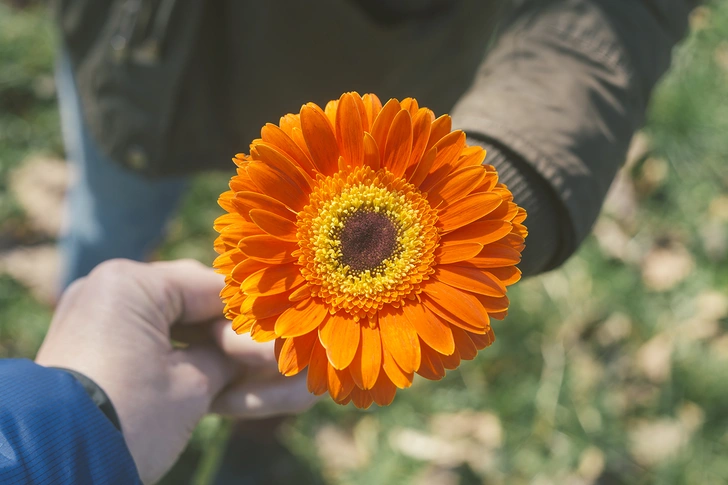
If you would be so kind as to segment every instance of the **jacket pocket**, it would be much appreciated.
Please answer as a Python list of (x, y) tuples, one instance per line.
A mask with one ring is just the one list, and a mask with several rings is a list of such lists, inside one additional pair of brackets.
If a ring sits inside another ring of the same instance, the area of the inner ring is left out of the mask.
[(111, 38), (111, 45), (114, 58), (117, 62), (130, 62), (142, 65), (157, 65), (162, 59), (165, 42), (177, 0), (121, 0), (116, 10), (117, 18), (115, 25), (115, 30)]

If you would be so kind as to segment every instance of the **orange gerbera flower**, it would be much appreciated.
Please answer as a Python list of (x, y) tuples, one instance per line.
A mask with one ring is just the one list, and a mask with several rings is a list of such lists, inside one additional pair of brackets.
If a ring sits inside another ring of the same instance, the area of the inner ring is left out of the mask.
[(345, 93), (338, 101), (330, 101), (324, 110), (311, 103), (281, 118), (279, 125), (267, 124), (250, 147), (250, 155), (236, 154), (237, 173), (218, 202), (228, 212), (214, 222), (217, 231), (215, 268), (227, 278), (221, 296), (236, 333), (248, 332), (258, 342), (274, 340), (280, 372), (290, 377), (308, 368), (308, 389), (317, 396), (326, 392), (340, 405), (352, 401), (358, 408), (391, 403), (398, 388), (410, 387), (415, 372), (428, 379), (439, 379), (495, 340), (489, 319), (504, 319), (509, 304), (505, 288), (521, 278), (517, 268), (527, 231), (523, 224), (526, 212), (515, 204), (492, 166), (482, 164), (486, 152), (479, 146), (466, 146), (464, 132), (451, 130), (450, 116), (436, 117), (413, 99), (390, 100), (383, 106), (374, 94)]

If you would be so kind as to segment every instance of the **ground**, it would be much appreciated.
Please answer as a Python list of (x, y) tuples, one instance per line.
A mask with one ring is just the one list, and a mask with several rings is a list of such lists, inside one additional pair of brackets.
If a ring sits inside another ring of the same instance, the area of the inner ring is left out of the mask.
[[(719, 0), (697, 10), (691, 18), (691, 36), (677, 49), (672, 69), (655, 94), (648, 117), (592, 235), (561, 270), (522, 282), (512, 290), (512, 309), (506, 321), (495, 323), (497, 343), (438, 383), (417, 379), (412, 389), (400, 393), (391, 407), (361, 411), (325, 400), (284, 427), (282, 438), (291, 452), (325, 483), (336, 484), (620, 484), (723, 484), (728, 474), (728, 186), (728, 0)], [(67, 179), (52, 77), (54, 38), (49, 14), (34, 2), (0, 2), (0, 357), (33, 357), (51, 317), (57, 264), (55, 245), (61, 218), (59, 207)], [(226, 174), (198, 178), (157, 257), (163, 258), (194, 257), (209, 264), (213, 255), (211, 221), (221, 212), (214, 201), (226, 184)], [(190, 447), (165, 483), (181, 484), (198, 469), (189, 483), (208, 483), (215, 466), (221, 426), (218, 419), (205, 419)]]

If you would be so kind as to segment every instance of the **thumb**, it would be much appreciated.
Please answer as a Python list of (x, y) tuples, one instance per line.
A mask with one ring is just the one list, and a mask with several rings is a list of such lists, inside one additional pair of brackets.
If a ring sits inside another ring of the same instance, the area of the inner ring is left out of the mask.
[(169, 325), (176, 323), (200, 323), (223, 315), (223, 306), (219, 294), (224, 285), (224, 277), (216, 273), (211, 269), (194, 260), (179, 260), (150, 263), (148, 266), (163, 283), (162, 297), (165, 301), (164, 308), (168, 309), (170, 313), (167, 323)]

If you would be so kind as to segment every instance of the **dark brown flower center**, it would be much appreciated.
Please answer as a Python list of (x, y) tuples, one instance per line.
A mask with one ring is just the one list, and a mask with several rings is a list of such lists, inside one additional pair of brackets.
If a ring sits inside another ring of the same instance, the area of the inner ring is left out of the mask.
[(339, 236), (341, 244), (341, 262), (349, 266), (352, 271), (357, 273), (369, 270), (373, 272), (381, 271), (380, 264), (395, 253), (398, 247), (397, 240), (398, 230), (389, 218), (385, 215), (377, 212), (361, 211), (354, 214), (346, 220)]

